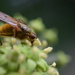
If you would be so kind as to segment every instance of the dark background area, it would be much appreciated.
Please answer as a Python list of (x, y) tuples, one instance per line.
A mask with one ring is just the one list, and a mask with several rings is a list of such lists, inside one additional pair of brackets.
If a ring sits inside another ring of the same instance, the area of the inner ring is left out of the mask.
[(47, 28), (57, 28), (57, 29), (59, 33), (58, 32), (59, 42), (57, 46), (56, 45), (56, 50), (62, 50), (66, 53), (70, 55), (71, 55), (72, 59), (72, 60), (67, 66), (62, 68), (63, 69), (59, 69), (60, 71), (60, 75), (75, 75), (75, 58), (74, 60), (75, 54), (74, 56), (75, 52), (75, 1), (73, 0), (0, 0), (0, 11), (4, 12), (12, 16), (13, 16), (14, 13), (19, 12), (23, 15), (28, 19), (31, 20), (31, 19), (35, 19), (39, 17), (41, 17), (46, 25)]

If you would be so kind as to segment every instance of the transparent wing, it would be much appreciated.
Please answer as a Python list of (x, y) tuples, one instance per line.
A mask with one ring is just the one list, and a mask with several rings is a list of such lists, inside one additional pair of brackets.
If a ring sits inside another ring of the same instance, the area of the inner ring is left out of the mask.
[(18, 23), (19, 22), (23, 24), (27, 25), (27, 23), (20, 19), (18, 19)]
[(1, 20), (13, 26), (15, 26), (19, 23), (18, 22), (15, 18), (13, 18), (10, 16), (2, 12), (0, 12), (0, 20)]

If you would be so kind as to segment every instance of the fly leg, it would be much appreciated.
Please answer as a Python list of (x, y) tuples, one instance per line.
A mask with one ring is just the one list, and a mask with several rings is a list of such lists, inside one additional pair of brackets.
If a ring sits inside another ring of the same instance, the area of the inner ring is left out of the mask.
[(13, 36), (16, 37), (16, 32), (17, 34), (16, 28), (15, 26), (13, 30), (14, 34)]
[[(15, 26), (13, 29), (13, 37), (16, 38), (17, 32), (17, 30)], [(13, 50), (13, 44), (11, 42), (11, 47)]]
[[(1, 38), (0, 37), (0, 47), (2, 44)], [(2, 33), (0, 33), (0, 36), (5, 35)]]
[(33, 42), (35, 41), (31, 41), (31, 47), (33, 47)]
[(0, 47), (2, 45), (2, 41), (0, 39)]

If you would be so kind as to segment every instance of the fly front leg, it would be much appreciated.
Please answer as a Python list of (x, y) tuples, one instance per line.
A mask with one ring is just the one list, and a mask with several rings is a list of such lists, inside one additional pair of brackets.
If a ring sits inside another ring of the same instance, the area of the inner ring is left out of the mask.
[(31, 47), (33, 47), (33, 42), (35, 41), (31, 41)]

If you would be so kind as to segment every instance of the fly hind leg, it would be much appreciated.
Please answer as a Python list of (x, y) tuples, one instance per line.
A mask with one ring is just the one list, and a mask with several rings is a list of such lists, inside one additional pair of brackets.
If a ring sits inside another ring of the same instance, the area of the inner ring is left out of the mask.
[(0, 47), (2, 45), (2, 41), (0, 39)]
[[(2, 44), (2, 40), (1, 42), (2, 38), (0, 38), (0, 47)], [(1, 36), (4, 34), (0, 33), (0, 37)]]

